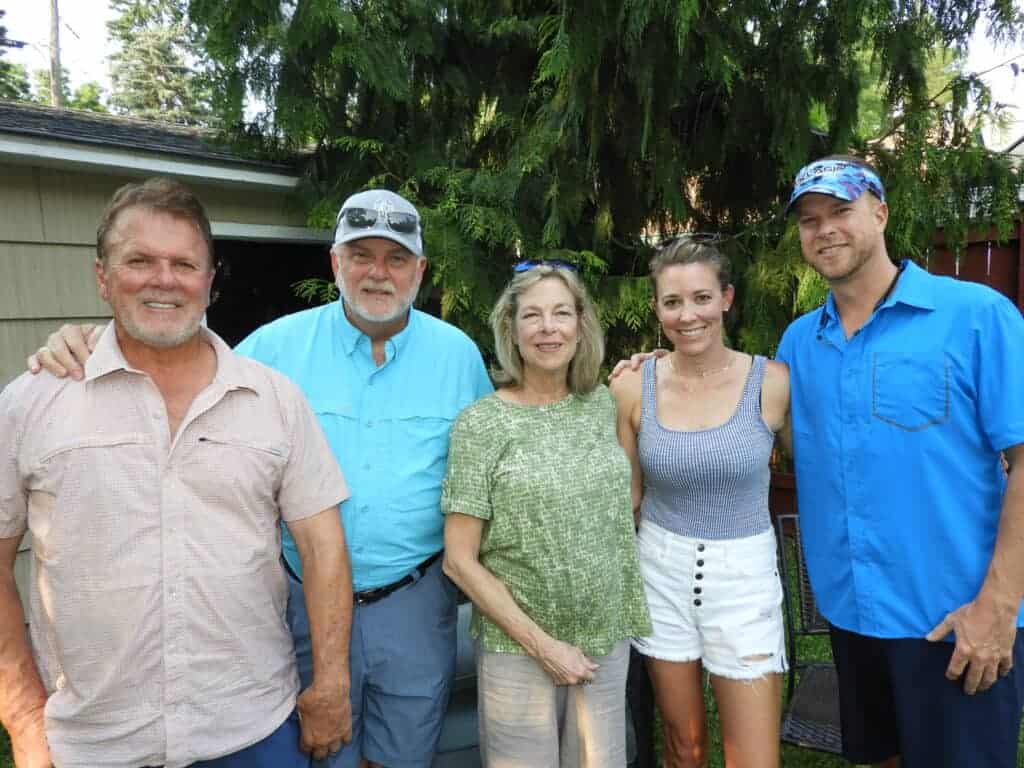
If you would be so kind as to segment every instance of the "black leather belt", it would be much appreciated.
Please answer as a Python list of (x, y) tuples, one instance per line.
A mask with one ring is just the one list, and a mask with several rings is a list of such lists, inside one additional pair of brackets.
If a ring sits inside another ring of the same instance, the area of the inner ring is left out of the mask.
[[(416, 581), (416, 577), (411, 573), (401, 579), (390, 584), (375, 588), (354, 593), (353, 600), (358, 605), (365, 605), (377, 602), (397, 590)], [(414, 570), (422, 578), (428, 568), (439, 559), (443, 551), (439, 551), (418, 565)]]

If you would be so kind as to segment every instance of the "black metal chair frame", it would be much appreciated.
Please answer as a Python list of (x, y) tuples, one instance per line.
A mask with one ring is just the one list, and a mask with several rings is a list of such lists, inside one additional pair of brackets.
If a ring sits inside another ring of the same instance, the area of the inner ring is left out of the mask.
[[(788, 655), (790, 667), (787, 680), (786, 702), (781, 731), (781, 740), (786, 743), (819, 751), (840, 754), (842, 746), (839, 725), (838, 686), (834, 664), (827, 662), (800, 662), (798, 655), (797, 639), (801, 636), (828, 635), (829, 623), (819, 612), (812, 593), (803, 555), (798, 514), (778, 515), (775, 522), (779, 551), (779, 570), (784, 592), (784, 607)], [(786, 555), (786, 543), (789, 538), (794, 544), (796, 576), (796, 595), (791, 594), (789, 575), (790, 568)]]

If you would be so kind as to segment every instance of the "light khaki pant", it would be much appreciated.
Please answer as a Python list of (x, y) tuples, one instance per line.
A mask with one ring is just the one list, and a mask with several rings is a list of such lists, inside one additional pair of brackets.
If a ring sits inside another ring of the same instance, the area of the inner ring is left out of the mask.
[(629, 640), (618, 643), (608, 655), (595, 658), (600, 667), (592, 683), (585, 686), (556, 686), (536, 661), (525, 655), (487, 652), (477, 648), (478, 698), (481, 755), (485, 768), (624, 768), (626, 764), (625, 690), (629, 658)]

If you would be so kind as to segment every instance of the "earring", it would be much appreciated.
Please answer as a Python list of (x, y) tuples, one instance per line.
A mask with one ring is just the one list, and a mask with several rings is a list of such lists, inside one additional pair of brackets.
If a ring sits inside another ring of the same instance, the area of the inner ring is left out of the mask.
[(657, 339), (656, 348), (662, 348), (662, 327), (659, 321), (657, 327)]

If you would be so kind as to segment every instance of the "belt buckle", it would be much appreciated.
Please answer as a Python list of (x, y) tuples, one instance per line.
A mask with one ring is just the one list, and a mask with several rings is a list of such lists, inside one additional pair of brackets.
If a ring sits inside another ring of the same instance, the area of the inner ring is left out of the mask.
[(364, 605), (375, 602), (386, 594), (386, 587), (381, 588), (377, 588), (357, 593), (354, 596), (355, 603), (358, 605)]

